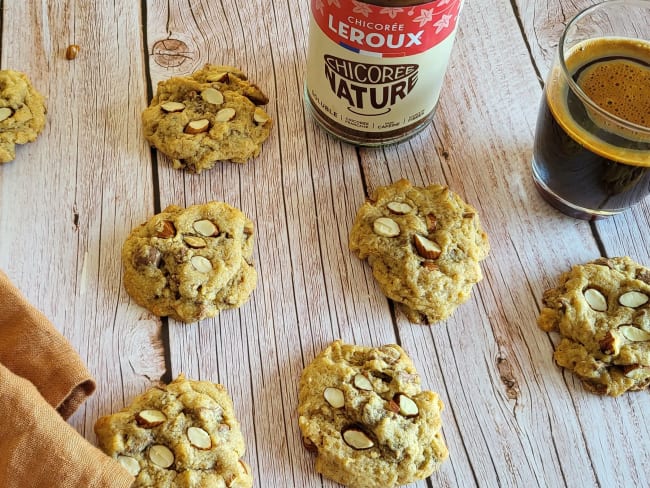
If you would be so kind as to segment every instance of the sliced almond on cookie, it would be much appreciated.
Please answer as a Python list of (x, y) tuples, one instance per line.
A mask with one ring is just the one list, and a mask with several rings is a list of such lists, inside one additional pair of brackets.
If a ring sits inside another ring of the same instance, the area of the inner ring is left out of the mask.
[(191, 257), (190, 261), (193, 267), (198, 271), (204, 273), (209, 273), (213, 269), (210, 261), (206, 258), (202, 256), (196, 256)]
[(632, 342), (641, 342), (650, 341), (650, 332), (640, 329), (632, 325), (624, 325), (619, 327), (618, 331), (619, 330), (625, 338)]
[(585, 300), (592, 309), (596, 311), (603, 312), (607, 311), (607, 301), (604, 295), (599, 291), (593, 288), (587, 288), (583, 293)]
[(630, 291), (621, 295), (618, 300), (620, 305), (631, 308), (636, 308), (641, 306), (647, 303), (649, 299), (648, 295), (644, 293), (637, 291)]
[(201, 93), (202, 99), (208, 103), (216, 105), (221, 105), (224, 100), (223, 94), (215, 88), (205, 88)]
[(208, 131), (209, 127), (209, 121), (206, 119), (198, 119), (200, 120), (195, 120), (188, 123), (185, 128), (184, 132), (188, 134), (197, 134), (202, 133)]
[(236, 110), (230, 107), (228, 107), (220, 110), (216, 113), (215, 117), (215, 121), (220, 122), (227, 122), (231, 120), (236, 116)]
[(442, 251), (439, 245), (435, 242), (425, 237), (415, 233), (414, 238), (414, 244), (417, 251), (420, 256), (426, 259), (435, 259), (439, 257)]
[(139, 426), (146, 428), (151, 428), (155, 427), (164, 423), (167, 419), (166, 415), (162, 412), (158, 410), (154, 409), (145, 409), (136, 414), (135, 419)]
[(419, 409), (415, 401), (406, 395), (398, 392), (394, 399), (395, 403), (399, 406), (399, 413), (405, 417), (416, 417), (419, 413)]
[(197, 249), (206, 247), (206, 242), (203, 238), (194, 236), (185, 236), (183, 239), (184, 241), (189, 247)]
[(262, 109), (260, 107), (256, 107), (253, 117), (254, 122), (259, 125), (262, 125), (269, 121), (270, 119), (269, 115)]
[(191, 444), (195, 447), (202, 450), (209, 450), (212, 446), (212, 442), (209, 434), (204, 429), (197, 427), (189, 427), (186, 434)]
[(410, 213), (413, 209), (409, 204), (401, 202), (392, 201), (387, 204), (387, 208), (392, 212), (399, 215), (404, 215)]
[(370, 381), (367, 377), (361, 374), (356, 374), (353, 380), (354, 384), (357, 388), (361, 390), (372, 391), (373, 389), (372, 383)]
[(219, 230), (215, 224), (211, 221), (207, 219), (204, 219), (193, 222), (193, 227), (195, 231), (203, 236), (208, 237), (216, 236), (219, 232)]
[(1, 108), (0, 109), (0, 122), (1, 122), (13, 115), (13, 110), (7, 107), (3, 107)]
[(370, 448), (374, 446), (374, 442), (370, 439), (366, 433), (359, 429), (355, 427), (351, 427), (343, 432), (343, 438), (346, 443), (351, 447), (357, 450), (364, 450)]
[(168, 101), (160, 105), (161, 109), (166, 112), (168, 113), (179, 112), (184, 110), (185, 109), (185, 105), (183, 103), (179, 102), (172, 101)]
[(397, 223), (393, 220), (389, 218), (385, 217), (379, 217), (374, 221), (373, 225), (373, 229), (376, 234), (383, 237), (394, 237), (400, 235), (400, 229)]
[(329, 405), (336, 409), (341, 408), (345, 405), (345, 400), (343, 391), (337, 388), (331, 387), (327, 387), (329, 388), (325, 388), (323, 395), (325, 399)]
[(164, 468), (168, 468), (173, 464), (174, 460), (174, 455), (172, 451), (164, 445), (157, 444), (152, 446), (149, 450), (149, 458), (151, 462), (160, 467)]
[(206, 81), (209, 82), (228, 82), (229, 80), (228, 72), (218, 72), (220, 73), (211, 74), (206, 77)]
[(133, 476), (137, 476), (141, 469), (138, 461), (134, 457), (123, 455), (117, 456), (117, 461)]

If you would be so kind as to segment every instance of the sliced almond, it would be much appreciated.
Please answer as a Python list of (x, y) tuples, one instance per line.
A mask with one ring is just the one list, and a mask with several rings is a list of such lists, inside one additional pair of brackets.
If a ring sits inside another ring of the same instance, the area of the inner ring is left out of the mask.
[(476, 215), (472, 212), (466, 212), (462, 214), (462, 217), (465, 219), (470, 219), (474, 217)]
[(174, 460), (174, 456), (172, 451), (164, 445), (157, 444), (152, 446), (149, 450), (149, 458), (151, 462), (160, 467), (164, 468), (168, 468), (173, 464)]
[(207, 237), (211, 237), (216, 235), (219, 233), (219, 229), (217, 227), (212, 221), (205, 219), (201, 220), (193, 222), (193, 227), (195, 231), (203, 236)]
[(370, 448), (374, 446), (373, 441), (362, 431), (355, 428), (349, 428), (343, 432), (343, 438), (346, 443), (351, 447), (358, 450), (362, 450)]
[(608, 331), (603, 338), (599, 343), (601, 351), (605, 354), (612, 355), (618, 355), (620, 348), (620, 344), (621, 342), (618, 333)]
[(394, 237), (400, 235), (400, 229), (397, 223), (393, 220), (389, 218), (385, 217), (380, 217), (375, 220), (373, 224), (373, 229), (376, 234), (383, 237)]
[(410, 213), (413, 209), (409, 204), (401, 202), (392, 201), (387, 204), (387, 208), (392, 212), (399, 215), (404, 215)]
[(649, 298), (647, 294), (637, 291), (630, 291), (621, 295), (618, 300), (620, 304), (626, 307), (635, 308), (639, 307), (643, 305), (648, 302)]
[(622, 333), (624, 337), (633, 342), (641, 342), (650, 341), (650, 332), (640, 329), (632, 325), (622, 325), (618, 330)]
[(220, 110), (216, 113), (215, 117), (215, 121), (220, 122), (227, 122), (231, 120), (235, 117), (236, 113), (235, 109), (231, 108), (232, 107), (228, 107)]
[(415, 401), (406, 395), (401, 393), (396, 395), (396, 402), (399, 407), (399, 413), (406, 417), (413, 417), (419, 415), (419, 409)]
[(135, 458), (129, 456), (121, 455), (117, 457), (117, 461), (133, 476), (137, 476), (141, 469), (139, 463)]
[(179, 102), (172, 101), (168, 101), (160, 105), (161, 109), (166, 112), (168, 113), (177, 112), (183, 111), (185, 109), (185, 105), (183, 103)]
[(212, 74), (207, 76), (206, 79), (207, 82), (225, 82), (229, 81), (228, 78), (228, 72), (222, 72), (220, 73)]
[(325, 388), (323, 395), (325, 399), (329, 405), (336, 409), (341, 408), (345, 405), (345, 400), (343, 391), (337, 388), (331, 387), (327, 387), (329, 388)]
[(188, 134), (197, 134), (202, 133), (207, 131), (209, 127), (209, 121), (206, 119), (198, 119), (200, 120), (195, 120), (188, 123), (185, 128), (184, 132)]
[(203, 238), (194, 236), (185, 236), (183, 239), (186, 244), (190, 247), (198, 249), (199, 248), (203, 248), (207, 246), (206, 242)]
[(0, 122), (4, 121), (5, 120), (10, 117), (13, 113), (12, 109), (11, 109), (7, 107), (4, 107), (0, 108)]
[(367, 377), (361, 374), (356, 374), (353, 380), (356, 387), (361, 390), (372, 391), (373, 389), (372, 383), (370, 381)]
[(607, 310), (607, 301), (604, 295), (599, 291), (593, 288), (587, 288), (583, 293), (586, 301), (592, 309), (596, 311), (603, 312)]
[(190, 261), (194, 268), (198, 271), (203, 273), (207, 273), (212, 271), (212, 266), (210, 261), (206, 258), (202, 256), (197, 256), (192, 257)]
[(439, 245), (433, 241), (425, 237), (415, 233), (414, 238), (414, 243), (418, 254), (426, 259), (435, 259), (439, 257), (442, 251)]
[(173, 222), (166, 220), (157, 223), (155, 228), (156, 232), (156, 237), (163, 238), (168, 238), (176, 236), (176, 230)]
[(212, 447), (212, 442), (209, 434), (204, 429), (197, 427), (189, 427), (187, 430), (187, 436), (191, 444), (198, 449), (207, 450)]
[(623, 373), (626, 377), (637, 380), (642, 380), (649, 376), (650, 376), (650, 367), (645, 366), (638, 364), (631, 365), (627, 365), (621, 367)]
[(139, 412), (135, 417), (137, 422), (139, 426), (146, 428), (151, 428), (160, 425), (166, 421), (167, 419), (166, 415), (162, 412), (158, 410), (152, 409), (147, 409)]
[(268, 114), (261, 108), (260, 107), (256, 107), (253, 117), (254, 122), (260, 125), (262, 125), (266, 123), (270, 118)]
[(426, 217), (426, 221), (427, 231), (430, 233), (435, 232), (437, 228), (437, 219), (435, 215), (433, 214), (428, 214)]
[(215, 88), (205, 88), (201, 93), (202, 99), (208, 103), (216, 105), (221, 105), (224, 100), (223, 94)]
[(395, 413), (399, 413), (400, 412), (400, 408), (398, 404), (393, 400), (390, 400), (388, 404), (388, 410), (389, 410)]

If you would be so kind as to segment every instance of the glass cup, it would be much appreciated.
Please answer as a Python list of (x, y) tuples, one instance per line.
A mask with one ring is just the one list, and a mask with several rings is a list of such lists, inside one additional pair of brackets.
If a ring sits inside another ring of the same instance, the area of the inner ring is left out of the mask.
[(569, 22), (560, 39), (557, 53), (546, 83), (538, 114), (532, 162), (533, 178), (540, 193), (547, 201), (561, 211), (573, 217), (592, 220), (616, 214), (643, 200), (650, 192), (650, 0), (612, 0), (589, 7)]

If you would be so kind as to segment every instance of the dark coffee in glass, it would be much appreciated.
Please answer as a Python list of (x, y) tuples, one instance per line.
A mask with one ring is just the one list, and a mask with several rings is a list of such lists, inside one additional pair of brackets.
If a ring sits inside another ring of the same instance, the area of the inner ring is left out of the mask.
[[(637, 203), (650, 194), (650, 42), (643, 39), (607, 36), (591, 38), (577, 42), (559, 56), (550, 73), (539, 110), (533, 156), (533, 176), (540, 193), (553, 205), (565, 213), (580, 218), (590, 219), (603, 217), (617, 213)], [(640, 2), (606, 2), (625, 4)]]

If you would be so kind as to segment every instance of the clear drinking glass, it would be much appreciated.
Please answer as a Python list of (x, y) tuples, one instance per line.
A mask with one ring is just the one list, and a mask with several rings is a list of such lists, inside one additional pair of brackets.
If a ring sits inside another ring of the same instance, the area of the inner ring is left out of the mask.
[(612, 0), (589, 7), (569, 22), (561, 36), (556, 56), (548, 77), (538, 114), (532, 165), (533, 178), (540, 193), (551, 204), (566, 214), (582, 219), (596, 219), (616, 214), (643, 200), (650, 192), (650, 0)]

